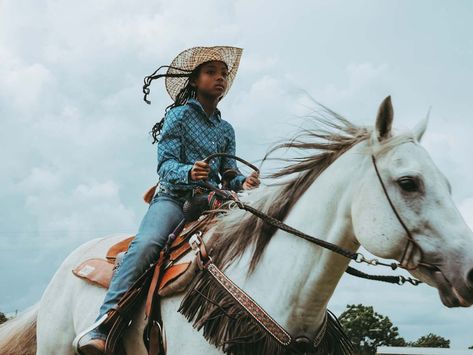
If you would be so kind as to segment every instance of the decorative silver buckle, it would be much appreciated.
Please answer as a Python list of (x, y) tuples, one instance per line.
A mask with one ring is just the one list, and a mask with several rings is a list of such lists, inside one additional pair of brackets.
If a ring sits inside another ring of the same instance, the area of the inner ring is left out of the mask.
[(202, 235), (202, 232), (200, 231), (195, 232), (190, 238), (188, 243), (194, 252), (197, 253), (200, 251), (200, 247), (201, 243), (200, 239)]

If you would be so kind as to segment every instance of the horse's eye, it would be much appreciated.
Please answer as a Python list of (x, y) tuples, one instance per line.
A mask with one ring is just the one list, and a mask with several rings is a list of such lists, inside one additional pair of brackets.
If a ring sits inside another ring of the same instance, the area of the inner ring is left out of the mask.
[(420, 185), (418, 180), (414, 177), (406, 176), (407, 177), (402, 177), (397, 180), (397, 181), (399, 185), (404, 191), (409, 192), (416, 192), (420, 190)]

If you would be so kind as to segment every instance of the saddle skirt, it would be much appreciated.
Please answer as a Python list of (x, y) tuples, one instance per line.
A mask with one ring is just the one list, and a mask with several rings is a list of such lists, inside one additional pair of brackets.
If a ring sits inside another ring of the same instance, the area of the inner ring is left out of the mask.
[[(158, 292), (160, 296), (164, 297), (173, 295), (184, 291), (193, 278), (196, 273), (197, 267), (194, 254), (190, 252), (191, 248), (188, 240), (198, 231), (202, 232), (201, 238), (207, 242), (206, 233), (216, 222), (214, 213), (201, 215), (198, 220), (187, 223), (182, 231), (172, 244), (169, 255), (169, 259), (166, 263), (164, 273), (158, 286)], [(74, 268), (72, 271), (74, 275), (91, 283), (107, 289), (110, 284), (114, 271), (119, 263), (121, 258), (127, 250), (135, 236), (130, 236), (123, 239), (119, 242), (110, 247), (104, 259), (98, 258), (87, 259)]]

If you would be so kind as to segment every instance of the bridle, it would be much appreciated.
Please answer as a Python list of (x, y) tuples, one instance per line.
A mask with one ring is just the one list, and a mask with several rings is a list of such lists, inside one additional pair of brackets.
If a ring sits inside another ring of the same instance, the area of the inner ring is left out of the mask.
[[(407, 239), (406, 245), (403, 252), (401, 256), (400, 262), (398, 266), (408, 271), (415, 270), (420, 266), (431, 270), (432, 271), (441, 271), (438, 267), (432, 264), (428, 263), (424, 261), (424, 255), (422, 249), (413, 237), (411, 231), (403, 220), (393, 202), (388, 192), (384, 182), (380, 174), (374, 155), (371, 156), (376, 174), (381, 185), (385, 196), (394, 214), (406, 233)], [(413, 259), (413, 256), (416, 250), (420, 253), (419, 261), (415, 263), (411, 268), (409, 265), (409, 261)], [(422, 282), (418, 281), (420, 283)]]
[[(418, 244), (414, 239), (409, 229), (396, 208), (389, 194), (379, 171), (374, 155), (371, 155), (372, 164), (385, 196), (394, 214), (406, 233), (407, 241), (399, 263), (397, 262), (383, 262), (376, 258), (372, 259), (367, 258), (361, 253), (352, 251), (321, 239), (302, 232), (273, 217), (266, 214), (244, 203), (236, 198), (226, 190), (222, 190), (205, 181), (200, 181), (204, 187), (213, 191), (223, 200), (232, 201), (237, 207), (248, 211), (272, 226), (304, 239), (319, 246), (341, 255), (358, 263), (363, 263), (375, 266), (382, 266), (389, 267), (393, 270), (400, 268), (408, 270), (415, 270), (419, 265), (432, 269), (437, 269), (435, 266), (422, 262), (423, 258), (422, 250)], [(371, 275), (348, 266), (346, 272), (354, 276), (377, 281), (380, 281), (402, 285), (407, 282), (415, 286), (423, 282), (413, 278), (403, 276)], [(216, 153), (210, 155), (203, 160), (207, 162), (218, 156), (222, 156), (235, 159), (250, 167), (255, 171), (259, 172), (259, 169), (252, 164), (237, 156), (225, 153)], [(420, 261), (413, 267), (409, 267), (409, 261), (416, 250), (420, 251), (421, 256)]]
[(388, 192), (384, 182), (380, 174), (374, 155), (371, 155), (372, 161), (376, 174), (381, 185), (385, 196), (392, 210), (400, 224), (403, 228), (406, 234), (407, 238), (406, 246), (405, 247), (400, 260), (399, 266), (407, 270), (413, 270), (417, 268), (419, 264), (418, 262), (414, 267), (409, 267), (409, 260), (411, 260), (411, 255), (413, 255), (416, 248), (420, 252), (421, 256), (420, 260), (423, 260), (423, 255), (422, 250), (418, 244), (414, 239), (409, 229), (406, 225), (399, 213), (392, 200)]

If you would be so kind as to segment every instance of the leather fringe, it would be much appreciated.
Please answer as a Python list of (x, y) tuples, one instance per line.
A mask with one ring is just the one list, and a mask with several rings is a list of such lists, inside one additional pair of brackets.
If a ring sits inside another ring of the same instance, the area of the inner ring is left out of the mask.
[[(281, 344), (276, 340), (214, 279), (207, 270), (203, 270), (195, 278), (185, 295), (178, 311), (184, 315), (198, 331), (203, 330), (203, 335), (208, 342), (214, 345), (228, 355), (302, 355), (290, 348)], [(322, 340), (314, 351), (305, 353), (305, 355), (351, 355), (355, 353), (353, 347), (337, 319), (329, 310), (327, 328)]]

